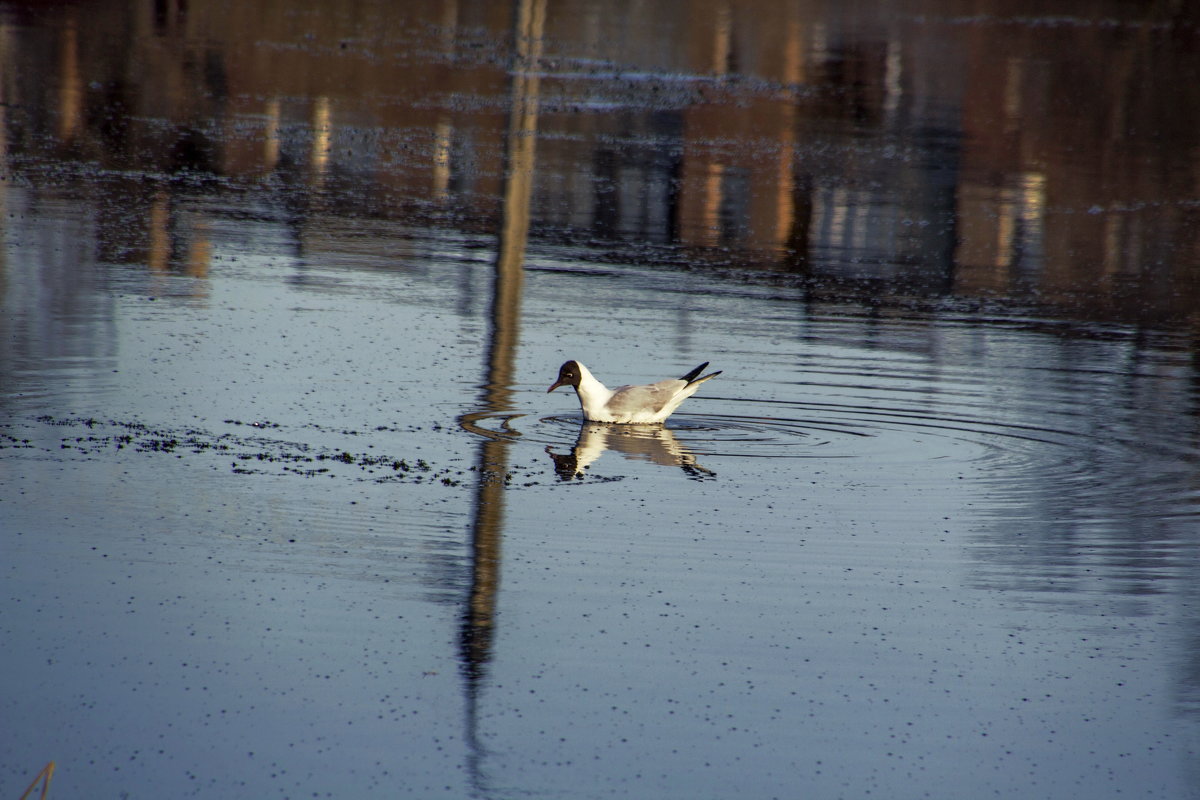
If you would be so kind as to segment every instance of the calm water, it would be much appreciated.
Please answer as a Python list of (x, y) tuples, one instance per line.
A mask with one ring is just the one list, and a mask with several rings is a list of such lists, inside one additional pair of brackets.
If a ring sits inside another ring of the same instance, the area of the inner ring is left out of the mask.
[[(1187, 12), (1099, 2), (1048, 11), (1013, 3), (768, 3), (550, 4), (192, 3), (0, 4), (0, 204), (4, 217), (0, 272), (1, 795), (16, 798), (48, 761), (57, 762), (49, 797), (789, 798), (796, 797), (1200, 797), (1200, 244), (1198, 20)], [(660, 429), (585, 425), (570, 393), (545, 394), (564, 359), (577, 357), (610, 385), (680, 375), (705, 360), (723, 371)]]

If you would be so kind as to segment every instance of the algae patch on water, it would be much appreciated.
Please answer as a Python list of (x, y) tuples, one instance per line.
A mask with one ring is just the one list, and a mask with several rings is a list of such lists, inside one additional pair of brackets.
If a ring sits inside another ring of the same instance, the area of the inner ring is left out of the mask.
[[(0, 449), (38, 449), (64, 457), (98, 458), (106, 454), (131, 453), (180, 458), (208, 458), (211, 466), (241, 475), (288, 474), (309, 478), (342, 477), (378, 482), (435, 483), (449, 487), (461, 485), (472, 469), (433, 463), (415, 456), (360, 452), (301, 440), (264, 435), (267, 431), (283, 433), (280, 424), (223, 420), (232, 430), (220, 433), (193, 427), (172, 428), (148, 425), (137, 421), (41, 415), (35, 419), (40, 425), (63, 429), (59, 436), (49, 438), (28, 432), (13, 432), (11, 424), (0, 430)], [(332, 431), (310, 424), (304, 427), (325, 437), (341, 434), (349, 438), (363, 435), (356, 430)], [(389, 433), (405, 433), (394, 429), (385, 429)]]

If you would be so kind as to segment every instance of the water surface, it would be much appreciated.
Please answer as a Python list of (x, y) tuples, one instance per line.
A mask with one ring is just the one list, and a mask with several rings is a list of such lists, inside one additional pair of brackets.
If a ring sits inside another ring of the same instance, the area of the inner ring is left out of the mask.
[[(1197, 70), (1193, 16), (1099, 1), (1063, 14), (1005, 4), (670, 3), (618, 8), (580, 3), (236, 4), (1, 5), (4, 225), (0, 285), (0, 525), (4, 556), (0, 787), (16, 797), (47, 761), (58, 765), (49, 796), (774, 797), (1200, 797), (1200, 618), (1197, 614), (1198, 448), (1196, 108)], [(612, 385), (680, 375), (705, 360), (724, 371), (659, 429), (586, 425), (571, 394), (544, 391), (569, 357)]]

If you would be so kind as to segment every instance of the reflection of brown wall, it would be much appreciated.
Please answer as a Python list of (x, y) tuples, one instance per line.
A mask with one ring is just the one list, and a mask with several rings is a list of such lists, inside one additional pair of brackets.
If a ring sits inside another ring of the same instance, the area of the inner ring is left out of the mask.
[[(936, 253), (917, 266), (954, 272), (954, 291), (972, 293), (1035, 285), (1045, 297), (1066, 301), (1082, 290), (1105, 296), (1152, 271), (1194, 283), (1200, 236), (1195, 201), (1200, 173), (1200, 65), (1187, 26), (1118, 0), (1092, 4), (1101, 25), (1082, 19), (1033, 25), (1037, 4), (1010, 1), (851, 5), (824, 0), (596, 4), (566, 0), (548, 7), (533, 231), (539, 209), (552, 209), (565, 228), (619, 239), (630, 233), (604, 214), (597, 186), (634, 199), (642, 181), (672, 184), (663, 238), (684, 244), (699, 262), (708, 258), (762, 268), (838, 269), (810, 258), (813, 252), (843, 252), (810, 222), (820, 203), (851, 203), (838, 211), (854, 218), (865, 203), (894, 205), (898, 214), (937, 220), (939, 201), (958, 212), (954, 264), (938, 264)], [(190, 170), (209, 171), (253, 185), (272, 173), (325, 188), (326, 209), (410, 219), (428, 209), (453, 208), (458, 225), (493, 230), (499, 209), (513, 17), (509, 5), (477, 1), (392, 4), (370, 0), (224, 4), (167, 2), (60, 6), (64, 20), (44, 29), (12, 12), (1, 58), (9, 153), (48, 162), (70, 157), (148, 175)], [(941, 167), (958, 173), (943, 185), (910, 160), (944, 156), (913, 152), (931, 119), (960, 144)], [(679, 154), (628, 170), (628, 144), (644, 134)], [(873, 238), (880, 262), (921, 262), (908, 242)], [(1189, 296), (1174, 301), (1165, 292), (1162, 300), (1185, 314)]]
[[(1200, 244), (1200, 215), (1189, 198), (1196, 198), (1200, 144), (1200, 80), (1179, 80), (1178, 76), (1200, 74), (1200, 56), (1175, 38), (1168, 20), (1151, 20), (1120, 25), (1010, 25), (998, 31), (984, 26), (971, 32), (967, 73), (971, 79), (963, 100), (964, 155), (959, 200), (961, 242), (958, 254), (963, 289), (1004, 290), (1021, 281), (1034, 281), (1047, 301), (1065, 303), (1121, 304), (1116, 293), (1133, 280), (1152, 291), (1155, 283), (1196, 285)], [(1021, 255), (1007, 231), (1014, 211), (1008, 204), (1033, 182), (1045, 187), (1040, 208), (1023, 211), (1041, 218), (1044, 256), (1039, 263), (1020, 265)], [(1193, 294), (1179, 302), (1165, 296), (1154, 299), (1185, 315), (1194, 313)], [(1173, 253), (1160, 249), (1163, 242), (1173, 242)]]

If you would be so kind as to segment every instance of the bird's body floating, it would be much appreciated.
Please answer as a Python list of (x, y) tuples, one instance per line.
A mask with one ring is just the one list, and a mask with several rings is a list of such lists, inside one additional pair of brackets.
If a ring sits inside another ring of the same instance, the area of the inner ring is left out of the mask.
[(609, 389), (593, 376), (584, 365), (576, 361), (567, 361), (561, 366), (557, 381), (546, 391), (551, 392), (560, 387), (570, 385), (576, 390), (585, 419), (594, 422), (637, 424), (650, 424), (661, 423), (675, 411), (684, 400), (694, 394), (702, 383), (722, 373), (718, 371), (701, 377), (697, 377), (708, 365), (708, 361), (678, 379), (669, 379), (646, 385), (634, 386), (630, 385)]

